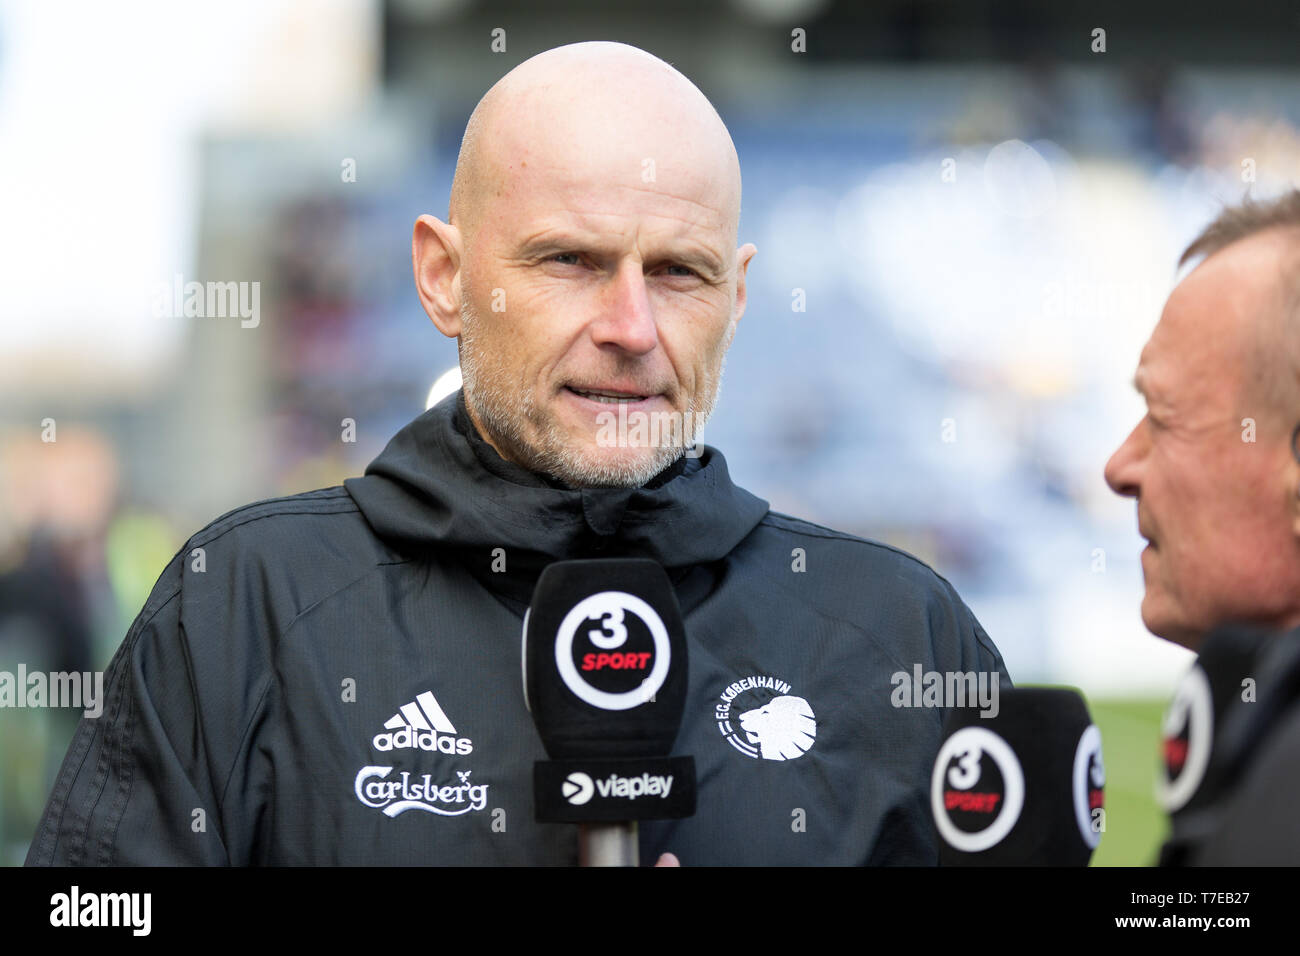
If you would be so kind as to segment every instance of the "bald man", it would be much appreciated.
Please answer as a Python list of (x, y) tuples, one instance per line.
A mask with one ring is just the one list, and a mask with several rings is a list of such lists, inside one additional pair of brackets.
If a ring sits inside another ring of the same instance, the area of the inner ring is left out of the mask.
[[(447, 225), (432, 216), (420, 216), (413, 237), (414, 276), (422, 304), (441, 333), (457, 339), (467, 410), (476, 430), (504, 459), (574, 486), (639, 487), (674, 463), (714, 409), (725, 355), (746, 307), (745, 274), (756, 247), (736, 248), (741, 188), (739, 162), (729, 134), (713, 107), (690, 81), (662, 61), (635, 48), (613, 43), (583, 43), (547, 52), (520, 65), (489, 90), (470, 118), (456, 170)], [(598, 417), (611, 411), (690, 425), (684, 443), (597, 445)]]
[(709, 865), (937, 863), (927, 792), (947, 701), (929, 693), (899, 696), (899, 676), (962, 672), (995, 689), (1008, 680), (998, 651), (950, 585), (919, 561), (894, 549), (780, 514), (732, 482), (722, 452), (695, 439), (717, 400), (724, 356), (746, 308), (745, 276), (756, 249), (736, 243), (742, 184), (734, 145), (715, 110), (685, 77), (652, 55), (618, 43), (581, 43), (548, 51), (512, 69), (477, 105), (461, 146), (447, 221), (421, 215), (411, 241), (416, 291), (437, 329), (457, 339), (465, 387), (403, 428), (363, 475), (337, 487), (252, 505), (220, 518), (193, 537), (168, 566), (110, 669), (103, 719), (82, 723), (29, 854), (29, 863), (572, 864), (579, 860), (576, 828), (535, 821), (532, 770), (545, 753), (524, 703), (519, 672), (521, 624), (542, 569), (560, 560), (597, 557), (648, 557), (664, 567), (682, 610), (690, 663), (684, 718), (673, 753), (694, 757), (699, 788), (695, 816), (641, 825), (641, 859)]

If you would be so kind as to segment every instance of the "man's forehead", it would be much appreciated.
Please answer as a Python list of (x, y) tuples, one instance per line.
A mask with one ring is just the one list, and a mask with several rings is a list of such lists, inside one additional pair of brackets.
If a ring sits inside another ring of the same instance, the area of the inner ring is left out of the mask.
[(707, 242), (721, 235), (719, 218), (715, 215), (687, 216), (675, 215), (676, 211), (659, 205), (649, 205), (639, 209), (629, 206), (602, 206), (598, 209), (552, 207), (548, 210), (525, 210), (507, 220), (515, 226), (511, 231), (521, 243), (552, 238), (597, 242), (626, 238), (636, 234), (649, 234), (662, 239), (687, 239)]
[(1201, 332), (1177, 310), (1167, 306), (1151, 337), (1143, 348), (1133, 380), (1134, 387), (1149, 403), (1165, 402), (1200, 391), (1209, 384), (1208, 378), (1221, 382), (1232, 374), (1233, 351), (1217, 351), (1211, 347)]
[(538, 130), (534, 137), (525, 126), (509, 129), (494, 147), (495, 175), (500, 191), (564, 203), (565, 207), (591, 211), (604, 202), (634, 203), (640, 198), (692, 204), (717, 214), (724, 210), (735, 187), (727, 159), (691, 143), (688, 137), (673, 137), (651, 126), (617, 131), (578, 125), (567, 128), (551, 127)]
[(1240, 380), (1258, 336), (1262, 310), (1267, 306), (1261, 264), (1243, 240), (1241, 249), (1229, 247), (1199, 265), (1174, 288), (1140, 357), (1133, 385), (1149, 400), (1203, 392)]
[(552, 183), (549, 188), (522, 186), (512, 200), (501, 205), (510, 212), (504, 219), (513, 225), (515, 234), (529, 235), (543, 231), (563, 231), (597, 236), (645, 228), (672, 235), (699, 235), (723, 232), (728, 224), (726, 212), (707, 199), (608, 179), (582, 182), (572, 180)]
[(516, 246), (548, 238), (605, 246), (625, 240), (683, 241), (705, 246), (721, 259), (734, 242), (737, 225), (733, 211), (725, 205), (726, 192), (704, 169), (674, 162), (648, 167), (651, 175), (643, 181), (641, 161), (631, 153), (621, 162), (616, 154), (602, 161), (556, 162), (533, 155), (523, 156), (507, 170), (481, 212), (492, 233), (506, 244)]
[(1295, 241), (1291, 234), (1277, 230), (1267, 230), (1236, 241), (1210, 255), (1183, 278), (1170, 296), (1162, 321), (1172, 320), (1184, 325), (1199, 323), (1211, 334), (1253, 332), (1262, 316), (1281, 306), (1284, 292), (1291, 287), (1286, 281), (1295, 264)]

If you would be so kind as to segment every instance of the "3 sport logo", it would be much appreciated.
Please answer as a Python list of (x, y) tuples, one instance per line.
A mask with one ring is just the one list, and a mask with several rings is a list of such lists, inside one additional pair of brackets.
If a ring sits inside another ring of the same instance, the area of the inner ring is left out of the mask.
[(1096, 849), (1101, 840), (1101, 829), (1096, 823), (1104, 812), (1104, 798), (1105, 770), (1103, 761), (1101, 733), (1095, 725), (1089, 725), (1080, 737), (1074, 757), (1072, 773), (1072, 792), (1076, 819), (1083, 841), (1092, 849)]
[(570, 691), (586, 703), (607, 710), (627, 710), (650, 701), (666, 681), (671, 660), (669, 637), (663, 621), (657, 612), (642, 599), (622, 591), (605, 591), (587, 597), (572, 608), (561, 623), (555, 644), (556, 665), (562, 679)]
[(933, 815), (941, 837), (956, 850), (973, 853), (989, 849), (1004, 839), (1016, 824), (1024, 804), (1025, 788), (1023, 771), (1012, 749), (1000, 735), (981, 727), (965, 727), (949, 737), (937, 755), (931, 783), (931, 803)]
[(1208, 765), (1214, 728), (1211, 688), (1205, 672), (1199, 665), (1193, 665), (1178, 687), (1163, 720), (1163, 767), (1157, 779), (1157, 797), (1167, 813), (1177, 812), (1191, 800), (1202, 782)]
[(808, 751), (816, 741), (817, 725), (813, 710), (807, 699), (791, 694), (791, 684), (770, 676), (752, 676), (734, 682), (722, 691), (715, 706), (714, 718), (720, 731), (729, 744), (745, 756), (778, 761), (795, 759)]

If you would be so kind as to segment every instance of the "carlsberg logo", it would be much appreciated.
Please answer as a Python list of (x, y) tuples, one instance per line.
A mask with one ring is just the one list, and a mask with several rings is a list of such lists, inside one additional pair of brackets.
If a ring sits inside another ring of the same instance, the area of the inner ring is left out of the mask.
[(668, 798), (673, 780), (672, 776), (653, 776), (647, 772), (637, 777), (625, 777), (614, 774), (603, 780), (596, 780), (594, 785), (602, 798), (617, 797), (632, 799), (642, 796), (657, 796), (661, 798)]

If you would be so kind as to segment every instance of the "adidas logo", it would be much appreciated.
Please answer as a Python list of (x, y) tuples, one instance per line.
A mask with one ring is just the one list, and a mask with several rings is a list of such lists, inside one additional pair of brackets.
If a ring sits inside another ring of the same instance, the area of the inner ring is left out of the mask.
[(455, 728), (431, 692), (426, 691), (417, 696), (415, 700), (401, 707), (398, 713), (385, 722), (386, 732), (379, 733), (372, 740), (374, 748), (380, 751), (403, 749), (414, 749), (458, 755), (469, 755), (472, 751), (472, 741), (466, 737), (459, 737)]
[[(440, 816), (457, 816), (483, 810), (487, 805), (488, 783), (470, 783), (471, 771), (459, 769), (442, 761), (439, 772), (422, 772), (430, 768), (405, 769), (391, 765), (403, 763), (403, 757), (389, 758), (390, 764), (367, 765), (360, 768), (353, 782), (353, 793), (364, 806), (382, 811), (385, 816), (392, 818), (411, 810), (419, 810)], [(384, 729), (371, 740), (378, 751), (420, 750), (460, 756), (471, 754), (473, 746), (469, 738), (460, 736), (431, 692), (423, 692), (384, 723)], [(453, 784), (444, 772), (453, 768), (460, 783)], [(416, 764), (428, 763), (416, 757)]]

